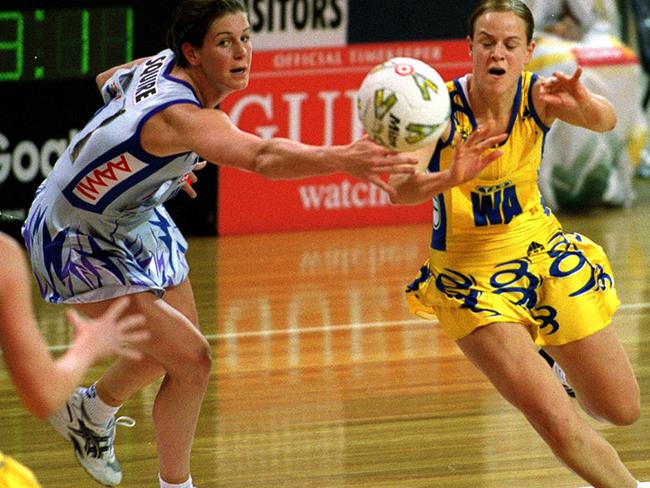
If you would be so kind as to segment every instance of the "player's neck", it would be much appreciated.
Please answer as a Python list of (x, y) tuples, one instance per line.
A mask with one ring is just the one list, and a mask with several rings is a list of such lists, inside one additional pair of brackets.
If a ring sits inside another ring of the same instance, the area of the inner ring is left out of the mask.
[(516, 93), (516, 88), (503, 93), (494, 93), (474, 84), (470, 76), (467, 85), (469, 104), (476, 119), (481, 122), (492, 119), (498, 122), (510, 119), (513, 107), (514, 98)]
[(182, 80), (190, 84), (194, 90), (200, 103), (204, 107), (215, 107), (224, 100), (227, 94), (221, 94), (210, 84), (202, 70), (195, 68), (185, 68), (175, 67), (172, 71), (172, 76)]

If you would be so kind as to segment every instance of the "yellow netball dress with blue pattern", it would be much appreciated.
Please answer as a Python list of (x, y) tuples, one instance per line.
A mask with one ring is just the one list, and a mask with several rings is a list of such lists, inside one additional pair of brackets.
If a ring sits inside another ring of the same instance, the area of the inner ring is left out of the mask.
[[(538, 345), (557, 345), (581, 339), (607, 326), (619, 303), (614, 287), (611, 268), (603, 250), (584, 236), (563, 231), (559, 222), (543, 202), (537, 184), (538, 169), (541, 163), (545, 135), (548, 130), (539, 117), (532, 102), (532, 88), (538, 77), (525, 71), (520, 78), (507, 131), (509, 137), (497, 148), (504, 153), (486, 168), (477, 178), (437, 195), (433, 200), (433, 225), (429, 259), (414, 282), (407, 287), (407, 295), (412, 312), (429, 319), (437, 317), (451, 339), (461, 339), (478, 327), (498, 322), (518, 323), (527, 326)], [(468, 104), (467, 75), (447, 83), (452, 106), (449, 137), (438, 142), (428, 167), (430, 173), (445, 170), (452, 164), (455, 148), (475, 130), (478, 124)]]
[(7, 456), (0, 452), (0, 488), (40, 488), (40, 486), (31, 470), (26, 467), (11, 457)]

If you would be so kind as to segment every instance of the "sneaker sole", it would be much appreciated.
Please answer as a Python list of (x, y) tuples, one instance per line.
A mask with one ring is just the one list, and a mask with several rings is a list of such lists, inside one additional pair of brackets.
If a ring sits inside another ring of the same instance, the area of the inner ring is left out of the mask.
[[(87, 469), (81, 461), (77, 452), (75, 448), (74, 457), (78, 464), (89, 477), (94, 481), (104, 486), (109, 487), (113, 487), (117, 486), (121, 483), (121, 479), (115, 483), (106, 482), (98, 479), (93, 476), (92, 472)], [(71, 441), (73, 445), (74, 447), (74, 442)]]

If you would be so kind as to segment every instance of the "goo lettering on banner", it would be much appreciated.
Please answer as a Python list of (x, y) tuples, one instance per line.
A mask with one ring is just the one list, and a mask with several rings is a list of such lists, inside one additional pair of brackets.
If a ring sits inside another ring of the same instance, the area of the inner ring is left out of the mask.
[[(363, 133), (356, 111), (356, 96), (359, 85), (370, 68), (387, 59), (398, 56), (418, 58), (434, 66), (446, 81), (471, 69), (465, 40), (398, 43), (363, 44), (338, 47), (258, 52), (255, 56), (250, 85), (246, 90), (229, 96), (221, 107), (241, 129), (265, 138), (282, 137), (317, 145), (348, 144)], [(431, 203), (414, 206), (392, 206), (386, 193), (367, 182), (354, 179), (344, 174), (296, 180), (270, 181), (257, 175), (220, 166), (218, 181), (218, 234), (225, 235), (252, 233), (431, 222)]]

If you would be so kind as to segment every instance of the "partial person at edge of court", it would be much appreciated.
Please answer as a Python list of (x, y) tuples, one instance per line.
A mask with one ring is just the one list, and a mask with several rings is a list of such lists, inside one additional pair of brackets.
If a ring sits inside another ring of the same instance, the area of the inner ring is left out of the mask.
[[(0, 231), (0, 253), (3, 257), (3, 263), (0, 267), (0, 348), (3, 360), (22, 403), (31, 414), (39, 418), (45, 418), (64, 405), (72, 391), (83, 379), (88, 370), (96, 361), (116, 354), (138, 359), (142, 354), (132, 347), (148, 338), (148, 333), (140, 328), (145, 318), (138, 315), (124, 315), (129, 299), (125, 297), (115, 303), (101, 316), (94, 320), (84, 318), (72, 309), (66, 310), (67, 322), (74, 327), (74, 339), (65, 352), (55, 360), (48, 350), (46, 342), (38, 327), (31, 300), (32, 285), (29, 270), (22, 246), (8, 235)], [(40, 486), (32, 472), (10, 456), (0, 453), (0, 486), (15, 488), (36, 488)]]

